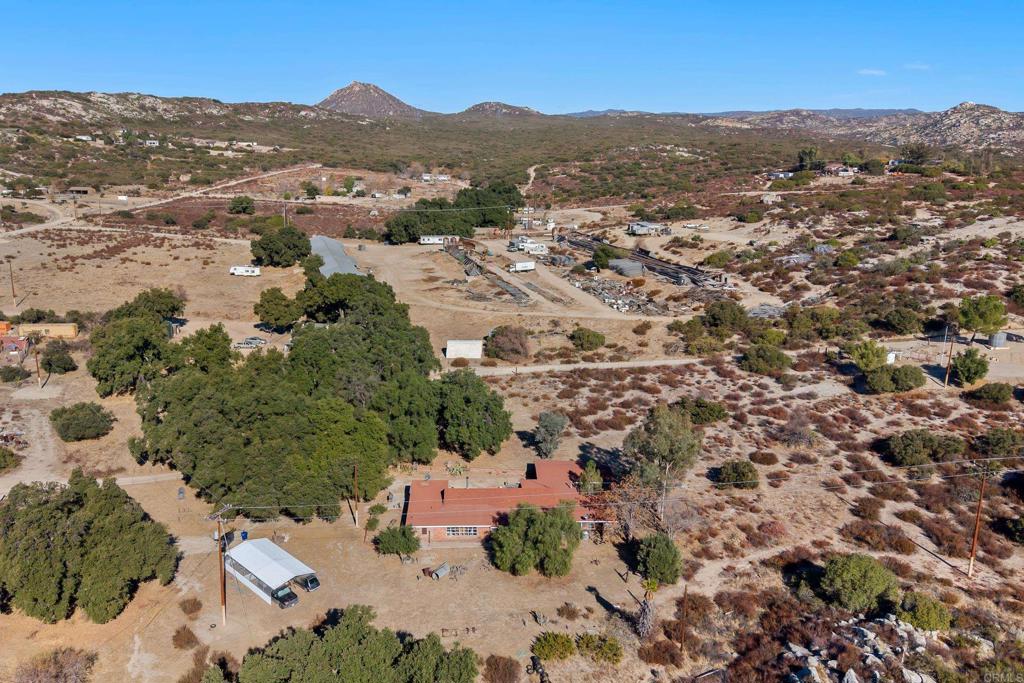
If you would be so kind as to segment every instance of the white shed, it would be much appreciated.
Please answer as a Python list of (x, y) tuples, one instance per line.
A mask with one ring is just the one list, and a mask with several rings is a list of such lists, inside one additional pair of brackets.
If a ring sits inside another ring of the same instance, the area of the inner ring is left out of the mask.
[(446, 344), (445, 353), (445, 357), (449, 359), (459, 358), (474, 359), (481, 359), (483, 355), (483, 339), (476, 340), (448, 340)]
[(225, 569), (267, 603), (272, 604), (271, 595), (294, 579), (315, 574), (315, 571), (281, 548), (268, 539), (254, 539), (245, 541), (225, 552)]

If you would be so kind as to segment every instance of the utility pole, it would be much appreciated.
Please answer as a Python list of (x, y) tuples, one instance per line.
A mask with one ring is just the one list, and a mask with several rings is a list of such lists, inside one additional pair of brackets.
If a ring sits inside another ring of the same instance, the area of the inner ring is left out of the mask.
[(13, 306), (17, 307), (17, 299), (15, 289), (14, 279), (13, 272), (13, 261), (8, 259), (10, 286)]
[(950, 377), (954, 340), (955, 342), (956, 334), (950, 336), (950, 342), (948, 352), (946, 371), (945, 376), (943, 388), (948, 387)]
[(37, 347), (34, 351), (34, 355), (36, 368), (37, 380), (37, 385), (40, 389), (42, 385), (39, 357), (39, 351)]
[(231, 504), (227, 504), (219, 510), (207, 517), (208, 519), (217, 521), (217, 533), (216, 538), (218, 553), (219, 579), (219, 586), (221, 610), (222, 614), (222, 625), (226, 627), (226, 581), (224, 557), (224, 541), (223, 522), (222, 515), (232, 508)]
[(358, 463), (353, 463), (354, 471), (354, 483), (353, 487), (354, 491), (353, 512), (354, 523), (357, 528), (359, 524), (358, 517), (358, 503), (359, 499), (358, 480)]
[(973, 578), (977, 547), (979, 536), (983, 502), (987, 477), (983, 469), (980, 486), (979, 497), (976, 513), (968, 570), (968, 577)]

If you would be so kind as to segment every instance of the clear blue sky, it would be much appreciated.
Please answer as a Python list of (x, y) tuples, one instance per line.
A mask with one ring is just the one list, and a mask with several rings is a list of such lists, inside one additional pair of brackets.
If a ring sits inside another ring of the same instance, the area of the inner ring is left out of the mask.
[(539, 1), (297, 2), (250, 0), (96, 2), (45, 1), (8, 3), (0, 11), (0, 92), (53, 89), (207, 96), (231, 102), (281, 100), (312, 104), (353, 80), (374, 82), (412, 105), (435, 111), (457, 111), (482, 100), (500, 100), (552, 113), (609, 108), (699, 112), (800, 107), (913, 107), (935, 111), (968, 100), (1024, 111), (1024, 0), (901, 0), (845, 2), (739, 0), (582, 2)]

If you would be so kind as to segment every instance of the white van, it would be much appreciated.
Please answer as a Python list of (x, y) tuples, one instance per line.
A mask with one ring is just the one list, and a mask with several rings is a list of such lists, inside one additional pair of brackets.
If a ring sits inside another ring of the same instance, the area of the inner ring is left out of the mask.
[(235, 276), (251, 276), (255, 277), (261, 275), (261, 268), (254, 266), (232, 266), (229, 270), (229, 274)]

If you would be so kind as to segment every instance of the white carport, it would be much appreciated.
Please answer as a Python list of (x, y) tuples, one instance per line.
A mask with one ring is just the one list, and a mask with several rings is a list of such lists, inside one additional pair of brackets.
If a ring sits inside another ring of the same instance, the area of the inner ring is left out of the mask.
[(225, 569), (270, 605), (271, 594), (298, 577), (315, 574), (315, 571), (281, 548), (268, 539), (251, 539), (243, 542), (225, 552)]

